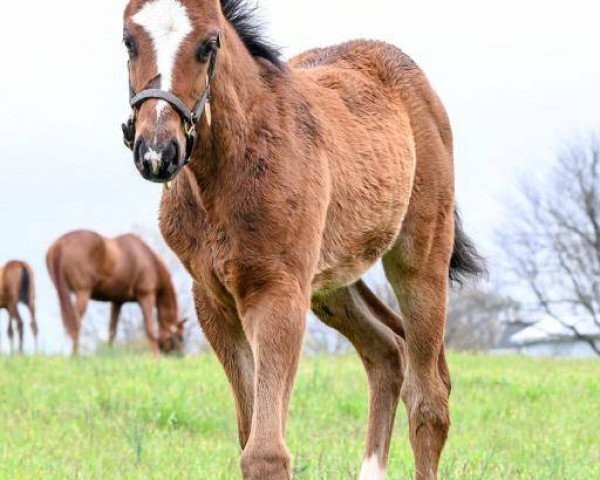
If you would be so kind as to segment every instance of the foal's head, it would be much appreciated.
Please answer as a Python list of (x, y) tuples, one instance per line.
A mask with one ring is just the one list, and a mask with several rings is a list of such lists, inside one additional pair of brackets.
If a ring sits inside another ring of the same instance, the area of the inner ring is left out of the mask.
[[(129, 75), (133, 114), (124, 131), (126, 144), (133, 149), (135, 164), (144, 178), (158, 182), (171, 181), (190, 159), (202, 123), (210, 124), (210, 89), (214, 73), (220, 69), (219, 64), (233, 63), (244, 69), (243, 60), (251, 61), (251, 56), (259, 57), (279, 66), (278, 52), (261, 38), (259, 29), (252, 19), (252, 10), (244, 0), (131, 0), (125, 11), (124, 26), (124, 43), (129, 55)], [(247, 56), (236, 56), (245, 48)]]
[[(140, 92), (154, 90), (173, 94), (191, 111), (205, 91), (209, 65), (218, 48), (219, 35), (222, 29), (223, 21), (219, 0), (131, 0), (125, 11), (124, 30), (124, 43), (129, 55), (129, 77), (132, 96)], [(183, 166), (191, 147), (189, 138), (186, 134), (194, 125), (184, 119), (177, 107), (176, 100), (171, 102), (155, 97), (151, 97), (138, 105), (133, 120), (134, 132), (132, 144), (135, 164), (143, 177), (149, 180), (162, 182), (171, 180)]]

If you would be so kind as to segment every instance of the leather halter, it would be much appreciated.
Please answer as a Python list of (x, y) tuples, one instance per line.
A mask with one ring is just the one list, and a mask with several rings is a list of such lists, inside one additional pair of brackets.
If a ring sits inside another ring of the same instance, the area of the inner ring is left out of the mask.
[(211, 83), (215, 75), (218, 53), (221, 46), (220, 35), (218, 35), (212, 49), (209, 65), (206, 78), (206, 86), (204, 92), (191, 111), (177, 96), (170, 92), (153, 88), (144, 90), (136, 94), (131, 88), (130, 105), (132, 109), (132, 114), (126, 123), (122, 125), (125, 145), (132, 151), (135, 143), (137, 113), (142, 104), (151, 99), (156, 99), (165, 101), (177, 112), (183, 122), (186, 139), (186, 151), (185, 164), (189, 163), (195, 146), (197, 142), (197, 125), (205, 112), (207, 113), (207, 119), (210, 125)]

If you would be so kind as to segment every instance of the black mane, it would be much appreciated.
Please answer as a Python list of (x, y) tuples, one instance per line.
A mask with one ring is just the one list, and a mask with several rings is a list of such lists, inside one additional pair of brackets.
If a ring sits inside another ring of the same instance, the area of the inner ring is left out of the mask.
[(257, 20), (255, 14), (257, 7), (250, 6), (247, 0), (220, 0), (221, 6), (225, 17), (237, 32), (240, 38), (252, 56), (264, 59), (279, 67), (283, 64), (280, 51), (266, 39), (264, 37), (262, 26)]

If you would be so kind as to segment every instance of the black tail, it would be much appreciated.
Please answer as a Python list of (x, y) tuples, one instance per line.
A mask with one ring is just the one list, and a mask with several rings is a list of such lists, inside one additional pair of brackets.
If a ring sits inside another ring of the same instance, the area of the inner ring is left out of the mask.
[(482, 277), (487, 275), (486, 263), (483, 257), (478, 253), (475, 245), (464, 231), (463, 225), (458, 210), (455, 208), (455, 240), (453, 253), (451, 259), (449, 276), (452, 282), (461, 286), (469, 277)]
[(30, 281), (31, 281), (28, 269), (24, 265), (22, 268), (22, 274), (19, 301), (28, 306), (29, 306), (30, 300), (29, 292), (30, 286)]

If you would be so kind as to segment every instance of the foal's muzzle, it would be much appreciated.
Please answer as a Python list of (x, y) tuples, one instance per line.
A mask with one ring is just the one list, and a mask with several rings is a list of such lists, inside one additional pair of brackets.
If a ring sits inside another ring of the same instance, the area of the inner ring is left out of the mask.
[[(145, 90), (132, 98), (131, 103), (133, 112), (127, 123), (123, 124), (124, 143), (133, 151), (135, 164), (144, 179), (156, 182), (171, 182), (182, 167), (189, 163), (197, 142), (197, 133), (198, 123), (210, 100), (210, 86), (208, 85), (204, 93), (193, 110), (189, 110), (183, 102), (172, 93), (154, 89)], [(156, 134), (151, 144), (146, 131), (146, 136), (136, 134), (136, 127), (138, 110), (147, 100), (161, 100), (167, 102), (178, 115), (181, 120), (185, 139), (181, 148), (176, 138), (157, 140)]]
[(177, 174), (184, 164), (184, 160), (180, 152), (179, 145), (176, 139), (160, 144), (154, 144), (148, 143), (144, 137), (140, 137), (136, 142), (134, 148), (134, 160), (136, 167), (144, 179), (154, 182), (162, 183), (171, 181)]

